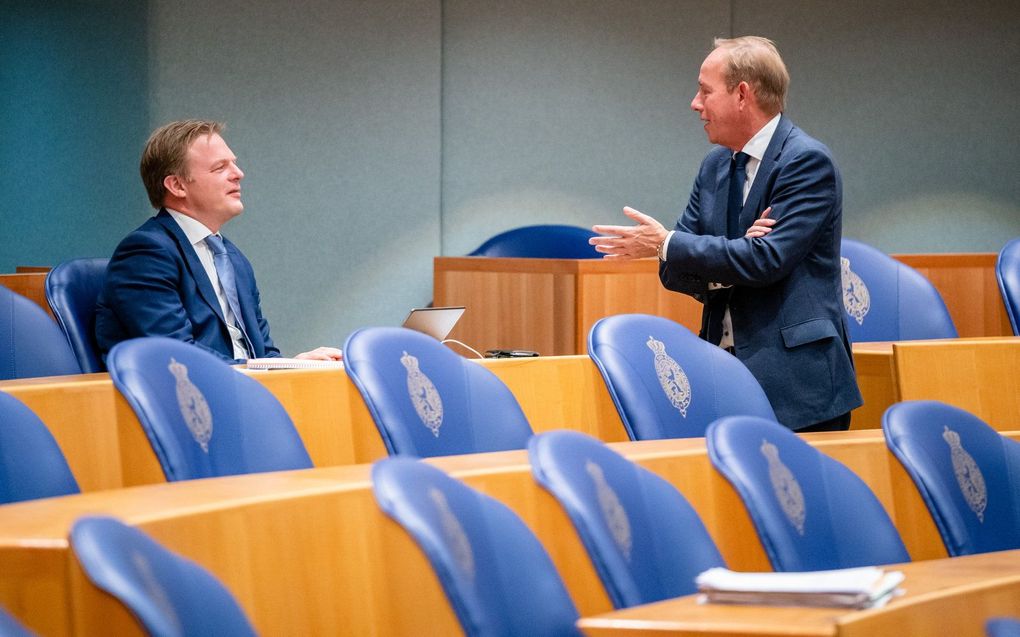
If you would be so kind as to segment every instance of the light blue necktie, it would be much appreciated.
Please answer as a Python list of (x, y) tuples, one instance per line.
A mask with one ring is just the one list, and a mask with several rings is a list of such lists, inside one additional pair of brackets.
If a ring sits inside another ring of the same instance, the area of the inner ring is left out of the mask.
[(236, 325), (240, 330), (249, 356), (254, 356), (254, 349), (245, 329), (240, 308), (233, 265), (230, 261), (225, 245), (221, 237), (215, 234), (211, 234), (204, 240), (213, 253), (214, 263), (218, 278), (226, 296), (228, 304), (234, 316)]

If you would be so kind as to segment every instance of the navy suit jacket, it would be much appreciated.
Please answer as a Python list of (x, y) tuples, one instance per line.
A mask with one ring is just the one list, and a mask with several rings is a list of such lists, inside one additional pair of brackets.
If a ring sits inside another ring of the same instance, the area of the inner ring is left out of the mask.
[[(97, 303), (96, 335), (103, 359), (117, 342), (143, 336), (165, 336), (192, 343), (228, 360), (233, 360), (233, 346), (212, 284), (191, 244), (178, 223), (162, 208), (159, 213), (127, 236), (118, 246), (107, 268), (104, 286)], [(251, 264), (231, 241), (223, 240), (234, 268), (242, 321), (254, 348), (253, 357), (272, 357), (281, 356), (270, 337), (268, 323), (261, 314), (259, 294)]]
[[(778, 220), (771, 233), (761, 238), (726, 239), (727, 211), (731, 150), (720, 147), (711, 151), (702, 163), (688, 204), (667, 247), (667, 260), (660, 264), (660, 279), (667, 289), (686, 293), (704, 302), (709, 298), (708, 282), (734, 286), (727, 293), (732, 321), (735, 353), (762, 385), (780, 422), (794, 430), (842, 415), (863, 403), (856, 381), (842, 300), (840, 257), (842, 199), (842, 180), (828, 149), (782, 117), (760, 164), (740, 216), (741, 234), (770, 205), (770, 218)], [(706, 303), (701, 335), (704, 339), (710, 306)]]

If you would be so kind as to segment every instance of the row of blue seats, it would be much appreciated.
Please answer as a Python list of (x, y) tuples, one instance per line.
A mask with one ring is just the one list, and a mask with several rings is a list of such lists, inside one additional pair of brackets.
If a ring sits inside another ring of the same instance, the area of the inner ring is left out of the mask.
[[(431, 562), (466, 634), (574, 634), (577, 612), (546, 553), (527, 527), (505, 506), (424, 463), (408, 457), (394, 457), (373, 466), (373, 487), (379, 507), (408, 531)], [(557, 431), (532, 437), (527, 445), (534, 478), (563, 505), (616, 609), (693, 593), (695, 575), (724, 561), (694, 510), (672, 485), (582, 433)], [(710, 460), (744, 501), (774, 570), (805, 571), (910, 561), (898, 533), (878, 500), (857, 476), (774, 421), (748, 416), (719, 419), (709, 427), (706, 438)], [(883, 423), (889, 445), (919, 486), (951, 556), (1018, 548), (1016, 471), (1020, 446), (965, 412), (938, 402), (899, 403), (888, 410)], [(139, 532), (109, 518), (83, 518), (73, 527), (71, 544), (88, 577), (100, 588), (122, 600), (151, 634), (251, 634), (251, 627), (230, 595), (202, 568), (166, 551)]]
[[(64, 335), (63, 339), (30, 303), (0, 288), (0, 341), (10, 341), (10, 346), (0, 358), (0, 379), (106, 371), (95, 344), (94, 331), (95, 303), (102, 286), (107, 259), (74, 259), (59, 265), (48, 275), (46, 282), (47, 299)], [(936, 289), (913, 269), (860, 242), (844, 239), (842, 244), (844, 303), (848, 315), (851, 339), (856, 342), (906, 340), (955, 337), (957, 333), (947, 309)], [(490, 256), (532, 256), (557, 255), (563, 258), (594, 256), (586, 242), (591, 231), (569, 226), (533, 226), (512, 230), (492, 238), (471, 254)], [(1020, 239), (1013, 239), (1001, 250), (996, 267), (997, 280), (1014, 334), (1020, 335)], [(60, 343), (65, 339), (70, 350)]]

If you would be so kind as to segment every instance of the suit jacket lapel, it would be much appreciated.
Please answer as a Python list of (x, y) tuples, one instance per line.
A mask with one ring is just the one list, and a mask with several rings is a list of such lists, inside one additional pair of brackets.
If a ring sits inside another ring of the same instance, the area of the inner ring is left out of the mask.
[(225, 320), (212, 284), (196, 252), (184, 232), (173, 218), (165, 209), (161, 209), (156, 219), (176, 241), (177, 245), (203, 299), (220, 319), (225, 326)]
[(740, 215), (740, 227), (749, 228), (765, 208), (764, 198), (766, 185), (769, 176), (774, 169), (778, 158), (793, 128), (792, 122), (783, 115), (779, 122), (756, 173), (755, 178)]
[(720, 153), (720, 161), (717, 172), (714, 205), (709, 231), (712, 235), (726, 237), (728, 224), (727, 215), (729, 192), (730, 165), (733, 153)]

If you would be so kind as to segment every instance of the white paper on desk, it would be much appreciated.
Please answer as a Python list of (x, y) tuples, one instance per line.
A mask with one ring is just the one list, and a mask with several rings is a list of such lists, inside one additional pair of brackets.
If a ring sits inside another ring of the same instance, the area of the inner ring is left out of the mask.
[(270, 357), (268, 358), (256, 358), (248, 359), (245, 364), (246, 369), (253, 370), (292, 369), (343, 369), (343, 362), (332, 360), (316, 360), (275, 357)]
[(855, 608), (865, 608), (883, 605), (890, 599), (897, 587), (904, 579), (903, 573), (898, 571), (887, 572), (874, 566), (830, 571), (783, 573), (768, 572), (760, 573), (740, 573), (721, 568), (710, 569), (697, 577), (696, 582), (700, 591), (712, 602), (733, 603), (802, 605), (817, 606), (841, 606)]

